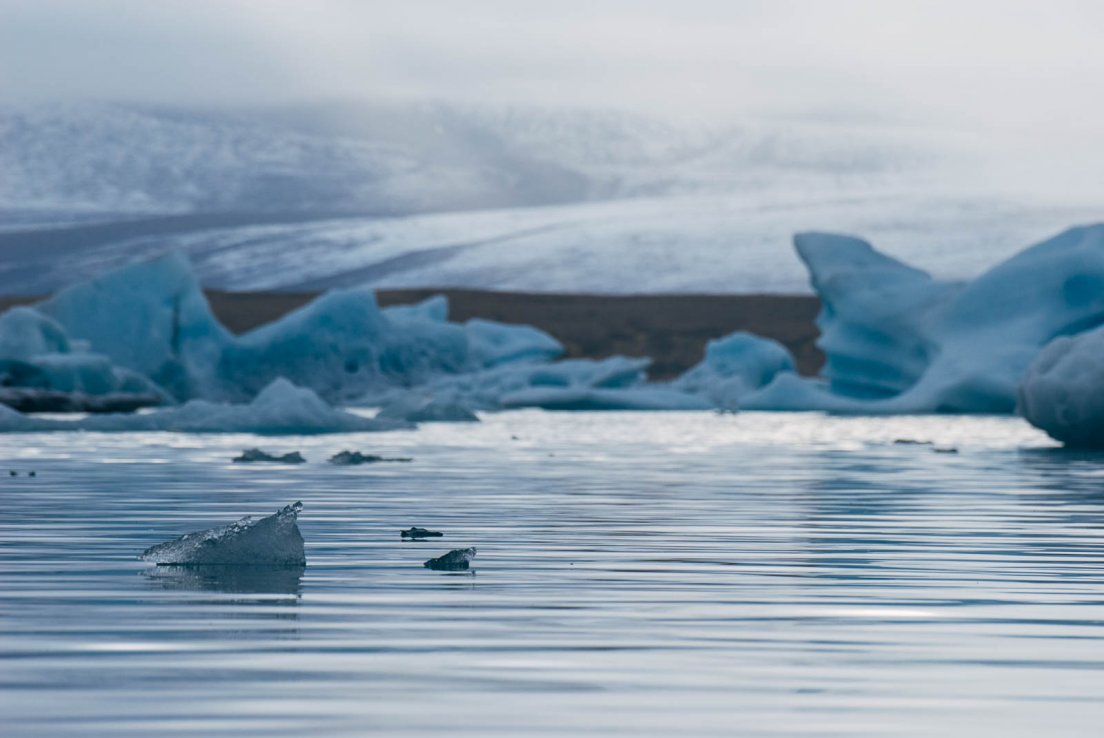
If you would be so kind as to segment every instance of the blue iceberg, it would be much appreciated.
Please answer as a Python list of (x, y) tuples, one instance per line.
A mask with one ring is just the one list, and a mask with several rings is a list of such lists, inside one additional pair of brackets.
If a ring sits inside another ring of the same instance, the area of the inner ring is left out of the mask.
[(1051, 342), (1030, 365), (1018, 392), (1019, 410), (1027, 420), (1053, 437), (1071, 447), (1104, 449), (1104, 327), (1075, 336), (1062, 336)]
[(828, 357), (823, 379), (813, 380), (782, 373), (769, 385), (743, 399), (742, 406), (749, 409), (792, 410), (821, 410), (845, 413), (1012, 413), (1016, 407), (1017, 391), (1028, 365), (1050, 341), (1060, 336), (1076, 334), (1104, 324), (1104, 224), (1071, 229), (1026, 250), (967, 284), (947, 283), (874, 252), (868, 243), (851, 237), (804, 233), (796, 238), (798, 251), (810, 269), (812, 283), (822, 300), (820, 346)]

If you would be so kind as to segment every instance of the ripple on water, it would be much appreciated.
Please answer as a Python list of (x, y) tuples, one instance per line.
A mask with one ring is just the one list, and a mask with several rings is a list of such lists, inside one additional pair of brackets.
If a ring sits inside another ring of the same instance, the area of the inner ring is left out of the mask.
[[(10, 735), (518, 735), (1092, 735), (1098, 735), (1104, 690), (1104, 456), (1064, 453), (1016, 418), (839, 418), (810, 414), (555, 414), (525, 411), (488, 416), (481, 425), (430, 425), (416, 432), (301, 438), (151, 434), (42, 434), (6, 437), (1, 463), (38, 476), (0, 477), (5, 513), (0, 519), (0, 710)], [(275, 572), (150, 569), (135, 559), (150, 544), (250, 514), (264, 514), (300, 498), (308, 567)], [(299, 467), (234, 465), (231, 457), (254, 445), (278, 453), (299, 449), (310, 462)], [(474, 573), (430, 572), (421, 563), (450, 549), (477, 545)], [(411, 464), (338, 468), (323, 462), (341, 449), (415, 458)], [(398, 531), (414, 524), (447, 533), (443, 539), (401, 541)], [(922, 444), (893, 444), (899, 437), (959, 448), (959, 454), (938, 454)]]

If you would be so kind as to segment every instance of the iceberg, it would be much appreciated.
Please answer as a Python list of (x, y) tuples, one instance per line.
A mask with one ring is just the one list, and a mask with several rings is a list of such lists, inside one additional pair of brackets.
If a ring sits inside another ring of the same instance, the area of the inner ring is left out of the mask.
[(0, 358), (5, 359), (26, 361), (40, 355), (66, 353), (71, 350), (69, 338), (64, 329), (60, 324), (35, 309), (24, 306), (15, 306), (0, 315)]
[(416, 423), (431, 422), (478, 422), (479, 418), (467, 407), (458, 403), (415, 392), (411, 392), (397, 397), (381, 408), (375, 417), (379, 419), (388, 419), (403, 420)]
[(71, 341), (64, 328), (56, 321), (32, 308), (19, 306), (0, 315), (0, 401), (14, 407), (31, 411), (67, 411), (98, 412), (113, 408), (119, 411), (161, 404), (171, 399), (162, 389), (139, 373), (114, 365), (107, 356), (85, 351), (80, 341)]
[(70, 338), (85, 341), (92, 351), (105, 355), (112, 363), (148, 378), (180, 400), (196, 397), (212, 385), (219, 357), (233, 337), (214, 317), (186, 259), (177, 252), (157, 259), (125, 267), (92, 280), (65, 288), (34, 308), (61, 326)]
[(781, 374), (770, 384), (744, 398), (742, 406), (748, 409), (781, 410), (821, 410), (845, 413), (926, 413), (930, 412), (1011, 413), (1015, 410), (1018, 389), (1027, 367), (1047, 343), (1060, 336), (1079, 333), (1104, 324), (1104, 224), (1070, 229), (1024, 251), (967, 284), (939, 283), (924, 273), (877, 254), (867, 243), (850, 237), (803, 233), (796, 238), (799, 253), (810, 268), (813, 284), (824, 304), (818, 321), (823, 335), (818, 344), (828, 356), (823, 381)]
[(186, 259), (175, 252), (147, 262), (133, 264), (84, 283), (74, 285), (32, 308), (16, 308), (0, 316), (0, 360), (21, 362), (20, 372), (43, 389), (91, 393), (138, 391), (174, 400), (247, 401), (281, 376), (333, 403), (424, 385), (436, 379), (518, 364), (544, 364), (564, 352), (561, 343), (537, 328), (474, 319), (462, 324), (448, 322), (448, 300), (440, 295), (417, 304), (380, 309), (371, 289), (335, 289), (273, 322), (236, 337), (216, 320)]
[(547, 333), (534, 327), (525, 325), (513, 325), (482, 319), (472, 319), (463, 324), (475, 361), (480, 367), (487, 368), (522, 362), (544, 363), (562, 356), (564, 349), (561, 343)]
[(411, 304), (390, 306), (382, 309), (385, 316), (391, 321), (413, 320), (443, 323), (448, 321), (449, 307), (448, 297), (442, 295), (435, 295), (417, 303)]
[(703, 397), (714, 407), (729, 410), (739, 409), (741, 398), (752, 392), (766, 386), (782, 373), (796, 374), (795, 360), (781, 343), (740, 331), (727, 336), (708, 342), (703, 360), (683, 374), (671, 385), (673, 389)]
[(1018, 392), (1019, 411), (1029, 422), (1070, 447), (1104, 449), (1104, 327), (1075, 336), (1062, 336), (1049, 343), (1030, 365)]
[(302, 502), (297, 502), (283, 508), (272, 515), (258, 520), (246, 517), (227, 525), (187, 534), (167, 542), (150, 547), (141, 554), (142, 560), (159, 565), (190, 566), (253, 566), (300, 567), (306, 564), (303, 538), (297, 526), (297, 515), (302, 509)]
[(0, 405), (0, 432), (30, 432), (76, 430), (114, 432), (163, 431), (197, 433), (250, 433), (272, 435), (290, 435), (394, 430), (414, 427), (402, 421), (371, 419), (333, 408), (309, 389), (297, 387), (282, 378), (274, 381), (248, 404), (231, 404), (192, 400), (180, 406), (168, 407), (142, 414), (123, 415), (119, 414), (91, 416), (72, 421), (30, 417)]
[(459, 325), (407, 316), (393, 324), (378, 307), (373, 291), (366, 289), (329, 291), (311, 303), (270, 324), (251, 331), (225, 347), (218, 363), (220, 381), (248, 396), (279, 375), (308, 388), (331, 401), (345, 401), (375, 389), (420, 384), (439, 374), (454, 374), (474, 369), (465, 330)]

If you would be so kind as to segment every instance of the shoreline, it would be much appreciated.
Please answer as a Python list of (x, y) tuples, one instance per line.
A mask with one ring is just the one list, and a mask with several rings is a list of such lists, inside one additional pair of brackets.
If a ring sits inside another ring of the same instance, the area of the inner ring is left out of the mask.
[[(779, 341), (793, 354), (800, 374), (813, 377), (820, 370), (825, 357), (814, 345), (819, 333), (814, 322), (821, 303), (813, 295), (737, 294), (659, 294), (611, 295), (505, 292), (452, 288), (380, 289), (375, 292), (381, 307), (420, 301), (436, 294), (448, 297), (450, 320), (461, 322), (473, 318), (534, 325), (556, 337), (565, 347), (564, 358), (602, 358), (615, 354), (653, 357), (648, 373), (650, 380), (672, 379), (702, 359), (707, 342), (740, 329)], [(205, 290), (214, 315), (231, 331), (239, 334), (278, 318), (316, 298), (320, 292), (232, 292)], [(44, 297), (0, 296), (0, 312), (16, 305), (37, 302)]]

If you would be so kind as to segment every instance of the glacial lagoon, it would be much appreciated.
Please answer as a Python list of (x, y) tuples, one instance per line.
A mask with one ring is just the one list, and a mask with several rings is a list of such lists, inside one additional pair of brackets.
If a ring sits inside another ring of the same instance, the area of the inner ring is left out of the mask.
[[(975, 416), (832, 417), (814, 413), (554, 413), (526, 410), (484, 415), (480, 424), (427, 424), (416, 431), (268, 438), (242, 434), (104, 433), (9, 434), (0, 439), (0, 733), (12, 736), (360, 736), (364, 735), (549, 736), (1097, 736), (1104, 724), (1104, 454), (1069, 453), (1018, 418)], [(142, 550), (180, 534), (274, 511), (299, 499), (307, 565), (302, 569), (193, 570), (151, 566), (137, 559)], [(479, 547), (472, 572), (436, 572), (421, 566), (429, 558), (467, 545)], [(292, 466), (232, 464), (243, 449), (259, 446), (276, 454), (299, 450), (309, 463)], [(413, 462), (339, 467), (325, 461), (345, 448)], [(415, 525), (445, 532), (443, 539), (401, 540), (399, 531)]]

